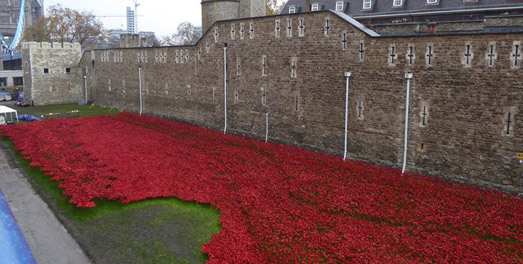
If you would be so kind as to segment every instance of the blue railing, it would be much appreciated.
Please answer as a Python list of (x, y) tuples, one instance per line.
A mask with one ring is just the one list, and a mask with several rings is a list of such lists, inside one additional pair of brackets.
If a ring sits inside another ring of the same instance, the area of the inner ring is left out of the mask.
[(36, 264), (34, 257), (9, 207), (1, 190), (0, 191), (0, 264)]

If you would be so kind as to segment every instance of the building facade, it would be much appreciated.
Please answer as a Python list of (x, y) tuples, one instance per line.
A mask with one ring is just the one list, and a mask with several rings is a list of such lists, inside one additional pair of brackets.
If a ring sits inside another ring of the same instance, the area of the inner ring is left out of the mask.
[[(271, 141), (283, 142), (342, 155), (344, 147), (344, 121), (347, 72), (353, 73), (350, 79), (348, 149), (350, 157), (400, 167), (405, 159), (408, 171), (444, 176), (469, 182), (509, 190), (516, 190), (519, 177), (519, 164), (514, 153), (522, 151), (523, 98), (522, 33), (497, 33), (408, 36), (385, 36), (378, 34), (341, 12), (321, 11), (270, 17), (249, 18), (216, 22), (194, 46), (93, 50), (84, 54), (78, 66), (87, 80), (87, 91), (90, 101), (128, 111), (138, 111), (141, 97), (144, 113), (178, 119), (219, 129), (224, 129), (227, 114), (227, 130), (264, 138), (267, 130)], [(405, 128), (407, 127), (407, 156), (404, 156)], [(407, 97), (411, 104), (406, 107)]]
[(81, 71), (78, 67), (78, 62), (81, 55), (81, 45), (78, 43), (47, 43), (25, 42), (22, 45), (22, 52), (24, 86), (24, 98), (25, 102), (35, 105), (62, 104), (69, 103), (76, 103), (83, 98), (85, 98), (82, 87), (82, 78)]
[(427, 33), (432, 34), (451, 32), (456, 32), (523, 31), (523, 1), (517, 0), (455, 0), (451, 1), (445, 0), (349, 0), (289, 0), (283, 8), (280, 14), (287, 14), (333, 10), (347, 14), (379, 33), (395, 34), (410, 33), (423, 34)]

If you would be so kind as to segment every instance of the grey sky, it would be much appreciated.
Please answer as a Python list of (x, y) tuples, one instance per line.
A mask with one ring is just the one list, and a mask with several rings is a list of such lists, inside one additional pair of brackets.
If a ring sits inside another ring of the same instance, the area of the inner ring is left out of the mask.
[[(139, 31), (155, 31), (157, 37), (169, 35), (175, 32), (178, 25), (184, 21), (188, 21), (198, 26), (201, 25), (201, 7), (200, 0), (139, 0), (138, 15)], [(126, 6), (134, 8), (134, 2), (130, 0), (45, 0), (45, 8), (59, 3), (64, 6), (81, 11), (92, 11), (103, 23), (105, 28), (110, 29), (126, 29)], [(103, 16), (122, 16), (120, 17), (101, 17)]]

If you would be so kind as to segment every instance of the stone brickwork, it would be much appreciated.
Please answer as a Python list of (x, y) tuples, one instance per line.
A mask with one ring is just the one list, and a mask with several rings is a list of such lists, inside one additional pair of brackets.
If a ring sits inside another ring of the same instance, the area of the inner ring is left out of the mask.
[(28, 103), (37, 105), (75, 103), (82, 98), (83, 88), (81, 78), (81, 72), (77, 66), (81, 56), (81, 48), (79, 43), (46, 43), (26, 42), (22, 44), (22, 57), (24, 72), (24, 100)]
[(229, 20), (241, 18), (245, 18), (265, 16), (265, 1), (261, 0), (202, 0), (202, 29), (204, 33), (212, 26), (214, 22), (224, 20)]
[[(334, 12), (327, 11), (311, 13), (217, 22), (195, 46), (101, 50), (86, 52), (80, 63), (80, 69), (87, 69), (89, 97), (97, 103), (130, 111), (139, 111), (139, 84), (141, 78), (144, 112), (220, 129), (224, 128), (224, 44), (227, 43), (227, 78), (228, 130), (265, 137), (267, 113), (269, 139), (340, 154), (344, 150), (345, 72), (351, 72), (349, 108), (349, 157), (373, 161), (400, 167), (403, 160), (406, 85), (405, 72), (412, 73), (409, 115), (407, 170), (446, 176), (476, 183), (513, 190), (517, 182), (519, 166), (513, 154), (523, 151), (523, 81), (523, 69), (514, 66), (516, 60), (521, 63), (522, 46), (516, 47), (523, 39), (523, 34), (483, 34), (411, 37), (373, 37), (355, 21)], [(240, 37), (241, 24), (247, 31)]]

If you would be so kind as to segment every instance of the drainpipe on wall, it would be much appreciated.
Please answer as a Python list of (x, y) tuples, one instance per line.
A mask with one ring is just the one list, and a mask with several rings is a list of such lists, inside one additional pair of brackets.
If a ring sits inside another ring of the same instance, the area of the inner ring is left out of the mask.
[(269, 125), (269, 118), (268, 120), (269, 113), (266, 113), (266, 136), (265, 143), (269, 142), (268, 141)]
[(346, 160), (347, 159), (348, 145), (348, 131), (349, 111), (349, 100), (350, 82), (351, 72), (345, 72), (346, 82), (346, 88), (345, 117), (345, 124), (344, 151), (344, 158), (342, 159)]
[(86, 105), (88, 101), (88, 97), (87, 84), (87, 77), (88, 76), (84, 75), (84, 83), (85, 97), (85, 101)]
[(142, 91), (142, 82), (141, 71), (141, 67), (138, 68), (139, 80), (139, 97), (140, 111), (140, 115), (142, 115), (143, 109)]
[(305, 12), (311, 12), (311, 0), (306, 0)]
[(410, 93), (410, 84), (412, 77), (413, 79), (413, 74), (409, 72), (405, 73), (405, 77), (407, 80), (406, 100), (405, 117), (405, 121), (404, 142), (404, 146), (403, 161), (402, 174), (404, 173), (406, 169), (407, 157), (408, 137), (408, 133), (409, 113)]
[(224, 46), (224, 135), (227, 131), (227, 43), (225, 43)]

